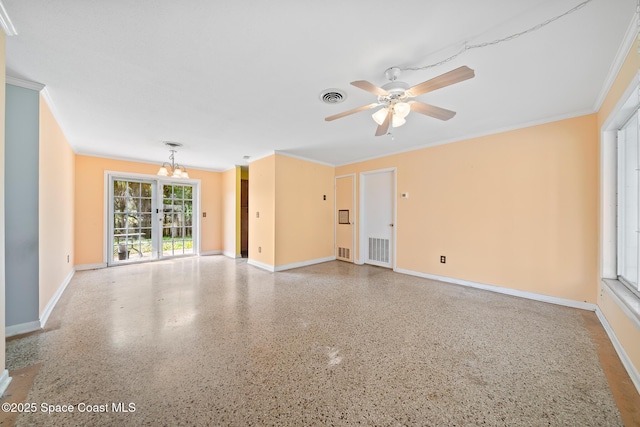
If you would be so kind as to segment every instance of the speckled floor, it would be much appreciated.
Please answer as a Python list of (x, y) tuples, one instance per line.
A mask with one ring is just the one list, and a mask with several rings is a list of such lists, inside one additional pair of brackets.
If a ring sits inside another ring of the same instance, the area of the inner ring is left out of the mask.
[[(26, 402), (38, 404), (37, 412), (19, 415), (18, 425), (390, 425), (518, 425), (535, 426), (549, 425), (604, 426), (622, 424), (581, 311), (398, 274), (382, 268), (350, 265), (339, 261), (273, 274), (221, 256), (166, 261), (77, 273), (52, 316), (52, 330), (6, 343), (9, 370), (42, 363)], [(73, 405), (74, 413), (42, 413), (43, 405)], [(107, 412), (78, 412), (88, 408)]]

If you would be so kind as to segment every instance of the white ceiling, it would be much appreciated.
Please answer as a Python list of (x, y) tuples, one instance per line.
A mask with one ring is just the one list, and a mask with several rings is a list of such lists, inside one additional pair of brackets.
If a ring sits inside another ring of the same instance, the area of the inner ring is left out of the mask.
[[(184, 144), (175, 157), (188, 167), (221, 170), (246, 163), (242, 156), (260, 157), (275, 150), (336, 165), (535, 123), (594, 111), (611, 81), (614, 61), (632, 24), (637, 0), (593, 0), (577, 11), (514, 40), (466, 52), (446, 64), (428, 70), (403, 72), (400, 79), (412, 86), (464, 64), (475, 70), (476, 78), (420, 96), (419, 100), (456, 111), (457, 115), (447, 123), (412, 112), (404, 126), (392, 130), (394, 137), (374, 137), (376, 126), (367, 111), (326, 123), (324, 117), (376, 101), (375, 96), (348, 84), (355, 80), (367, 80), (380, 86), (387, 82), (383, 72), (391, 66), (412, 67), (432, 64), (459, 50), (466, 43), (475, 44), (509, 36), (566, 12), (584, 0), (407, 0), (400, 2), (327, 0), (323, 1), (141, 0), (2, 0), (19, 35), (7, 38), (7, 75), (44, 84), (57, 118), (75, 153), (153, 162), (167, 161), (168, 151), (161, 141), (177, 141)], [(318, 96), (326, 88), (340, 88), (348, 93), (346, 102), (335, 105), (322, 104)]]

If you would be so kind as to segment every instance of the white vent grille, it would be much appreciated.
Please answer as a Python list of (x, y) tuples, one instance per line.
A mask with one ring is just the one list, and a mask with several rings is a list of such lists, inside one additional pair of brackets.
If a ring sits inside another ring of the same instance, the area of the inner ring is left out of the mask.
[(369, 260), (381, 262), (385, 263), (389, 263), (389, 249), (390, 243), (389, 239), (374, 238), (370, 237), (369, 240), (369, 247), (368, 256)]
[(343, 102), (346, 98), (346, 92), (339, 89), (330, 88), (332, 89), (327, 89), (320, 93), (320, 98), (324, 103), (331, 104), (335, 104)]
[(349, 259), (350, 259), (350, 250), (351, 249), (347, 248), (338, 247), (338, 258)]

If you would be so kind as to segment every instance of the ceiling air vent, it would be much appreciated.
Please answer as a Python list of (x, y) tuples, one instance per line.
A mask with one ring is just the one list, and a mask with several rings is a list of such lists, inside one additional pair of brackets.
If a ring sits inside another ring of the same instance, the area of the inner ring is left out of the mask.
[(346, 93), (339, 89), (331, 88), (333, 89), (327, 89), (321, 92), (320, 98), (324, 103), (331, 104), (337, 104), (343, 102), (346, 98)]

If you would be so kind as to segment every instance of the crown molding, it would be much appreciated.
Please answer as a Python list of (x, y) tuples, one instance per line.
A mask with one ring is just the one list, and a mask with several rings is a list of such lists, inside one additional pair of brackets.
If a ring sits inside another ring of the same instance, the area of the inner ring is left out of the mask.
[(247, 163), (250, 164), (254, 162), (271, 156), (276, 154), (276, 152), (272, 150), (264, 154), (254, 157), (247, 159)]
[(635, 13), (628, 27), (622, 42), (619, 47), (613, 62), (611, 65), (607, 76), (593, 106), (593, 111), (599, 111), (625, 61), (632, 48), (633, 48), (638, 37), (638, 30), (639, 18), (638, 13)]
[(20, 87), (32, 90), (41, 91), (45, 88), (45, 85), (40, 83), (35, 82), (21, 79), (6, 75), (6, 84), (11, 84), (11, 85)]
[(17, 31), (8, 15), (4, 6), (1, 0), (0, 1), (0, 25), (4, 31), (7, 36), (13, 36), (17, 35)]
[(335, 167), (335, 165), (330, 163), (310, 158), (290, 153), (289, 152), (276, 150), (274, 154), (292, 158), (293, 158), (305, 161), (322, 165), (326, 166)]

